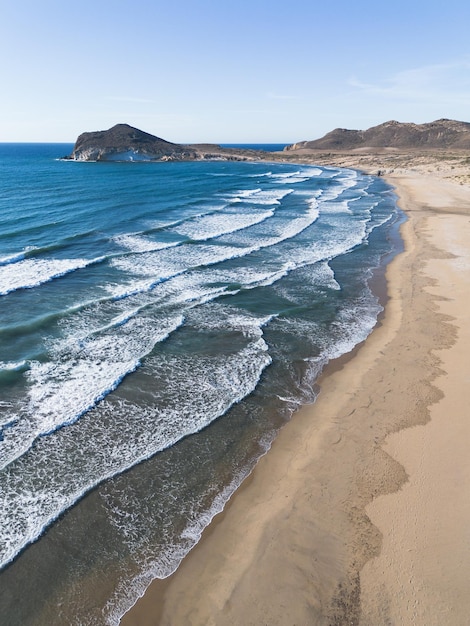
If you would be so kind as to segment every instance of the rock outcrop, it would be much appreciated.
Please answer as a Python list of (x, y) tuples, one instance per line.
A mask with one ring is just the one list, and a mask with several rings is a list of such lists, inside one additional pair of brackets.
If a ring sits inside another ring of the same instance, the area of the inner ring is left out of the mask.
[(402, 123), (395, 121), (389, 121), (366, 130), (351, 130), (338, 128), (328, 133), (322, 138), (312, 141), (303, 141), (286, 147), (285, 151), (306, 150), (327, 150), (336, 151), (375, 148), (387, 149), (392, 148), (409, 150), (416, 149), (470, 149), (470, 123), (446, 119), (441, 119), (433, 122), (424, 124)]
[(213, 144), (203, 144), (189, 145), (172, 143), (126, 124), (118, 124), (108, 130), (82, 133), (77, 139), (71, 155), (65, 158), (78, 161), (172, 161), (195, 160), (233, 160), (242, 161), (259, 159), (260, 155), (257, 151), (226, 148)]
[(118, 124), (108, 130), (82, 133), (77, 139), (70, 158), (74, 160), (85, 161), (101, 161), (120, 160), (124, 161), (141, 160), (149, 161), (156, 160), (180, 160), (196, 158), (197, 152), (188, 146), (172, 143), (126, 124)]

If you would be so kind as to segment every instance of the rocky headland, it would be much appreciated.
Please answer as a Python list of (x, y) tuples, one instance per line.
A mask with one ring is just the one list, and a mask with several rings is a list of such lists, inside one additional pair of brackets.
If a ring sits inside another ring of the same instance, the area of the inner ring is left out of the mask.
[(118, 124), (107, 130), (86, 132), (79, 135), (74, 146), (72, 153), (66, 158), (77, 161), (173, 161), (196, 160), (260, 160), (260, 155), (258, 151), (232, 149), (213, 144), (181, 144), (173, 143), (133, 127), (127, 124)]

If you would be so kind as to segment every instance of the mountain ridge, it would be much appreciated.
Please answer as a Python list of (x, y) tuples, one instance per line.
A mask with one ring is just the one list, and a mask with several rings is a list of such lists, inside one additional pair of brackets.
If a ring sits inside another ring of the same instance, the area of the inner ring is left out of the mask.
[(317, 140), (305, 141), (298, 142), (286, 147), (284, 151), (313, 150), (353, 150), (369, 148), (426, 149), (470, 149), (470, 123), (443, 118), (433, 122), (421, 124), (399, 122), (394, 119), (365, 130), (352, 130), (341, 128), (336, 128)]

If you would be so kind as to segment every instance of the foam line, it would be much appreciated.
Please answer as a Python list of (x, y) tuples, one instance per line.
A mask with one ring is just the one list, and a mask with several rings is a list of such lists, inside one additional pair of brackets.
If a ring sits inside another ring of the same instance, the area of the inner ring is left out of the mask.
[(67, 274), (97, 263), (104, 261), (106, 257), (99, 257), (92, 259), (68, 259), (64, 260), (56, 259), (26, 259), (13, 264), (0, 266), (0, 296), (22, 289), (29, 289), (63, 276)]

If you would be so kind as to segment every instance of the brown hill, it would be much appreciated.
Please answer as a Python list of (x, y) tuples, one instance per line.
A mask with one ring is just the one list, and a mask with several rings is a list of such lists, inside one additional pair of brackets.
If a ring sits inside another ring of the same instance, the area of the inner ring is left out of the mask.
[(265, 154), (255, 150), (244, 149), (226, 148), (213, 144), (178, 144), (167, 141), (126, 124), (118, 124), (108, 130), (89, 132), (85, 132), (79, 135), (70, 156), (63, 158), (80, 161), (170, 161), (193, 160), (231, 160), (240, 161), (261, 159)]
[(390, 121), (363, 131), (338, 128), (328, 133), (318, 140), (298, 142), (284, 149), (290, 151), (301, 150), (324, 150), (338, 151), (371, 148), (393, 148), (410, 150), (415, 149), (470, 149), (470, 123), (446, 119), (442, 119), (429, 123), (419, 124)]
[(158, 160), (173, 159), (196, 158), (196, 151), (191, 147), (173, 143), (167, 141), (126, 124), (118, 124), (108, 130), (82, 133), (77, 140), (70, 158), (76, 160)]

